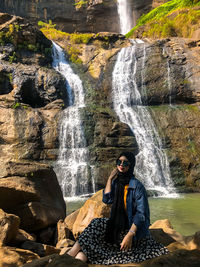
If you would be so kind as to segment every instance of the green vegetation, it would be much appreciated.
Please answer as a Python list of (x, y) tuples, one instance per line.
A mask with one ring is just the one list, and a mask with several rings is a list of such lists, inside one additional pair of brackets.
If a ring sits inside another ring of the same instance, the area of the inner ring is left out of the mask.
[(44, 23), (46, 22), (40, 21), (38, 22), (38, 26), (43, 27), (49, 29), (54, 29), (56, 26), (56, 24), (52, 24), (52, 22), (53, 21), (49, 20), (49, 23)]
[(15, 102), (17, 103), (13, 104), (12, 108), (15, 109), (22, 107), (21, 106), (21, 104), (19, 102)]
[(79, 57), (81, 53), (81, 45), (89, 43), (89, 42), (94, 35), (95, 34), (84, 34), (74, 33), (70, 34), (56, 29), (55, 28), (56, 25), (51, 23), (49, 24), (40, 21), (39, 20), (38, 25), (42, 28), (40, 29), (47, 38), (51, 40), (57, 41), (61, 41), (66, 44), (65, 45), (65, 49), (69, 55), (70, 61), (77, 64), (81, 64), (83, 62), (82, 61)]
[(12, 55), (9, 56), (9, 62), (12, 63), (16, 61), (17, 60), (16, 53), (17, 52), (13, 52)]
[(2, 30), (0, 33), (0, 45), (5, 45), (7, 43), (13, 43), (14, 39), (14, 34), (15, 30), (17, 33), (19, 30), (19, 25), (10, 24), (7, 30), (6, 32), (6, 30)]
[(8, 78), (10, 83), (12, 84), (13, 80), (13, 76), (12, 73), (6, 73), (6, 75)]
[(136, 31), (142, 29), (139, 27), (143, 26), (142, 33), (142, 37), (149, 37), (156, 38), (172, 36), (190, 37), (195, 30), (199, 28), (200, 10), (195, 6), (200, 6), (200, 0), (172, 0), (156, 8), (147, 14), (140, 17), (138, 21), (136, 26), (125, 36), (129, 37), (133, 36)]
[(68, 41), (73, 44), (86, 44), (90, 41), (94, 34), (86, 34), (72, 33), (72, 34), (60, 31), (60, 30), (55, 29), (56, 25), (57, 24), (52, 24), (52, 21), (51, 24), (45, 23), (41, 21), (39, 21), (38, 24), (38, 26), (42, 27), (40, 29), (46, 37), (52, 40), (57, 40), (57, 41), (61, 40), (65, 40)]
[(75, 0), (75, 4), (74, 5), (79, 8), (83, 7), (81, 6), (86, 6), (88, 2), (88, 1), (81, 0), (77, 2), (76, 0)]

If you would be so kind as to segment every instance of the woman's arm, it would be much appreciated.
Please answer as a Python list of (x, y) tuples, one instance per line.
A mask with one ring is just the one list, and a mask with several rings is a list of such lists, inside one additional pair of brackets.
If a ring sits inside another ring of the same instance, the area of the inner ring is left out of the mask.
[(120, 249), (123, 250), (127, 251), (127, 250), (131, 249), (132, 245), (132, 240), (135, 235), (136, 235), (137, 227), (134, 223), (133, 223), (131, 227), (126, 235), (123, 239), (121, 244), (119, 245), (121, 245)]
[(149, 217), (149, 208), (147, 196), (144, 186), (143, 186), (136, 188), (136, 196), (135, 200), (136, 208), (136, 213), (135, 213), (133, 218), (133, 222), (129, 231), (125, 237), (124, 238), (121, 244), (121, 250), (127, 250), (131, 249), (132, 244), (132, 240), (133, 238), (136, 234), (137, 230), (145, 221), (147, 219), (146, 216)]
[(143, 185), (136, 190), (136, 195), (135, 199), (136, 209), (135, 215), (134, 215), (132, 223), (136, 225), (138, 229), (139, 228), (146, 222), (149, 221), (149, 225), (150, 224), (150, 220), (149, 216), (150, 216), (148, 200), (147, 194), (145, 189)]
[(113, 170), (110, 175), (107, 182), (105, 189), (103, 191), (103, 197), (102, 201), (106, 204), (111, 204), (113, 203), (114, 191), (114, 186), (112, 182), (117, 176), (118, 172), (117, 168)]
[(107, 181), (107, 182), (104, 192), (105, 194), (111, 192), (111, 186), (113, 179), (117, 177), (118, 171), (116, 167), (111, 173)]

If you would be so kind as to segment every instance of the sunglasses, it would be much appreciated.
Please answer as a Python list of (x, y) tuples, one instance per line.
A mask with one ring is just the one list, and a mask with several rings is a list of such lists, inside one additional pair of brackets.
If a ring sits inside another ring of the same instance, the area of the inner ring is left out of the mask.
[(126, 167), (130, 165), (131, 164), (127, 161), (123, 161), (118, 159), (116, 162), (117, 166), (120, 166), (122, 164), (123, 167)]

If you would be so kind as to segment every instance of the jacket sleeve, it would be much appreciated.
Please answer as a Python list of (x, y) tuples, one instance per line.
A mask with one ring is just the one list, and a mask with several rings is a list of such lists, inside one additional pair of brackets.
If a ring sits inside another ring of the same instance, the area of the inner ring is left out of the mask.
[(114, 187), (114, 182), (112, 182), (111, 189), (112, 190), (108, 193), (104, 193), (104, 189), (103, 192), (103, 197), (102, 201), (106, 204), (112, 204), (113, 203), (114, 195), (114, 189), (115, 185)]
[(142, 186), (138, 188), (135, 196), (135, 207), (136, 209), (135, 214), (133, 217), (133, 223), (139, 228), (140, 228), (142, 224), (148, 221), (150, 221), (149, 217), (150, 215), (149, 211), (149, 207), (147, 195), (146, 191), (144, 187), (145, 186)]

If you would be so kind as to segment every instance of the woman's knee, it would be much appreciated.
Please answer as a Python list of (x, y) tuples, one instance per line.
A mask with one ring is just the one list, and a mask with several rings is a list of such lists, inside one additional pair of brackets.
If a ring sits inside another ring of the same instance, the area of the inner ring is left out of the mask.
[(86, 255), (82, 252), (79, 252), (75, 257), (75, 258), (80, 260), (84, 262), (88, 262), (86, 261), (88, 260)]

